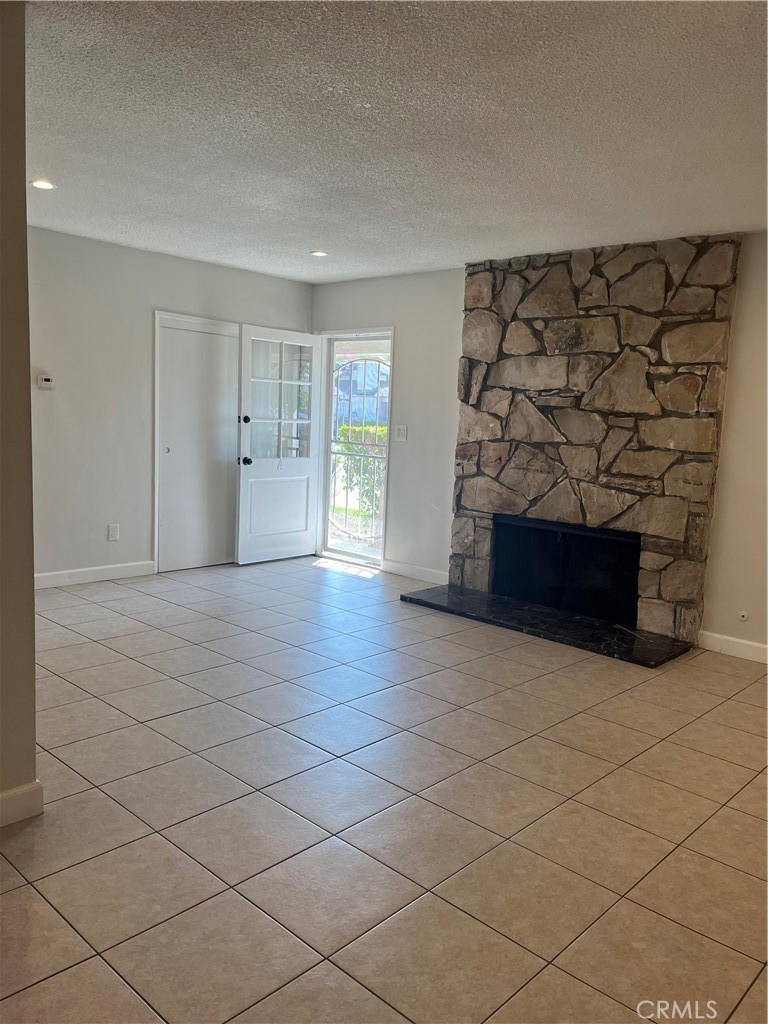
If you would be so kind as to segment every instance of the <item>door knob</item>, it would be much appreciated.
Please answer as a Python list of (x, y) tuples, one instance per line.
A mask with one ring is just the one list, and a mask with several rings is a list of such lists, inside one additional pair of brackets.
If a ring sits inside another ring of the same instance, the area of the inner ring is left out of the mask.
[(242, 422), (246, 424), (250, 423), (252, 421), (251, 420), (250, 416), (246, 415), (245, 414), (242, 418)]
[(245, 456), (247, 457), (243, 457), (242, 462), (245, 465), (251, 465), (253, 460), (252, 459), (252, 458)]

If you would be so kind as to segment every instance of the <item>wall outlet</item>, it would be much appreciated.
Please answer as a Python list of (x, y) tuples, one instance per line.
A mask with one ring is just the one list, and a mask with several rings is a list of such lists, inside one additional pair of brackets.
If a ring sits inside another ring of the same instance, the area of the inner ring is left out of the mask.
[(108, 524), (108, 533), (107, 537), (108, 541), (119, 541), (119, 533), (120, 529), (119, 524)]
[(394, 440), (406, 441), (407, 437), (408, 427), (405, 425), (395, 425)]

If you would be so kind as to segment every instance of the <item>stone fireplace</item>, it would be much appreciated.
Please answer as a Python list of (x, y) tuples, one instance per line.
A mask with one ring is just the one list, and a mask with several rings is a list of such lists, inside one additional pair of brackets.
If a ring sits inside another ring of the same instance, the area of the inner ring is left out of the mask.
[(462, 355), (459, 372), (460, 417), (456, 455), (455, 513), (450, 564), (450, 589), (489, 593), (492, 589), (495, 522), (512, 517), (612, 531), (629, 531), (640, 537), (639, 569), (636, 576), (637, 628), (695, 643), (702, 617), (703, 589), (725, 385), (729, 329), (735, 293), (739, 238), (699, 236), (486, 262), (467, 266)]

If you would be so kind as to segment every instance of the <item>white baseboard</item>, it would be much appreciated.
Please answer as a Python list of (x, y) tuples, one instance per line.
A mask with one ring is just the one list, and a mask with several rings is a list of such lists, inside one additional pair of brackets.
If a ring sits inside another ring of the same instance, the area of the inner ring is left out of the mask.
[(381, 566), (382, 571), (404, 576), (439, 585), (444, 585), (448, 583), (448, 572), (429, 569), (425, 567), (392, 561), (384, 559)]
[(699, 631), (698, 646), (706, 650), (765, 664), (768, 660), (768, 644), (762, 644), (733, 637), (705, 631)]
[(156, 564), (151, 561), (138, 562), (110, 565), (35, 574), (35, 589), (41, 589), (139, 576), (152, 574), (157, 571)]
[(39, 815), (43, 812), (43, 787), (40, 780), (8, 790), (0, 791), (0, 827), (9, 824)]

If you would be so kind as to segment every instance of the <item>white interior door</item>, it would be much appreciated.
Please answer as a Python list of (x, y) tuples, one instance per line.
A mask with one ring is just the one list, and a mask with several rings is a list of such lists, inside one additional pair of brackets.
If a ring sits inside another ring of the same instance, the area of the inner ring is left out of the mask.
[(317, 546), (317, 525), (320, 455), (321, 339), (309, 334), (243, 325), (241, 329), (240, 356), (240, 456), (236, 559), (239, 564), (315, 553)]
[(238, 325), (158, 313), (156, 340), (157, 399), (158, 531), (157, 556), (159, 572), (232, 562), (235, 554), (235, 529), (237, 486)]

